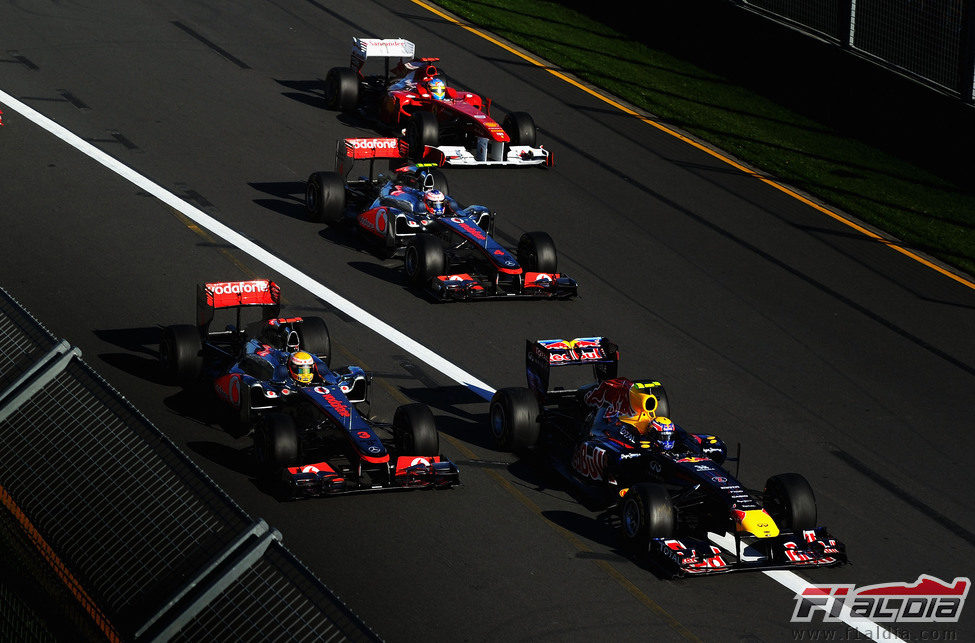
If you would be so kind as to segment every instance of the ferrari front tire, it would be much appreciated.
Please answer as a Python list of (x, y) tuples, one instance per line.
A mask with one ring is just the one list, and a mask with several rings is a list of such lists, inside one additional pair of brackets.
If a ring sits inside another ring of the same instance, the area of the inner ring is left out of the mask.
[(532, 118), (527, 112), (510, 112), (505, 118), (502, 123), (502, 127), (508, 135), (511, 140), (511, 145), (517, 145), (534, 147), (536, 143), (536, 128)]

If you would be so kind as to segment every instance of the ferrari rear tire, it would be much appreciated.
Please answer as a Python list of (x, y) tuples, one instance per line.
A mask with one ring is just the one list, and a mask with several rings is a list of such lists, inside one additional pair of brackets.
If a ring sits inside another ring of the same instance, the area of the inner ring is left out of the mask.
[(446, 195), (450, 195), (448, 180), (445, 174), (437, 168), (430, 168), (428, 172), (433, 180), (433, 185), (432, 189), (440, 190), (442, 192)]
[(409, 149), (409, 156), (411, 160), (416, 161), (422, 160), (425, 145), (435, 147), (439, 144), (439, 124), (437, 118), (432, 112), (424, 111), (416, 111), (409, 119), (406, 129), (406, 139)]
[(508, 135), (511, 140), (511, 145), (518, 145), (534, 147), (536, 143), (536, 130), (534, 122), (531, 116), (525, 112), (510, 112), (503, 121), (502, 127)]
[(538, 401), (529, 389), (518, 387), (500, 388), (492, 397), (489, 410), (490, 420), (490, 428), (494, 439), (499, 448), (517, 453), (523, 453), (534, 447), (538, 442), (540, 431)]
[(557, 271), (557, 254), (554, 242), (548, 233), (540, 231), (524, 233), (519, 240), (517, 252), (517, 258), (523, 269), (530, 272), (553, 273)]
[(639, 551), (645, 551), (649, 545), (650, 538), (671, 538), (676, 534), (677, 520), (676, 513), (667, 489), (663, 485), (648, 483), (638, 483), (629, 488), (619, 504), (620, 531), (624, 542)]
[(298, 336), (301, 349), (318, 357), (330, 367), (330, 334), (326, 323), (321, 317), (305, 317), (297, 327)]
[(418, 233), (409, 243), (406, 248), (404, 258), (404, 270), (408, 284), (416, 288), (422, 288), (434, 277), (444, 274), (446, 264), (446, 260), (440, 240), (436, 237), (427, 233)]
[(403, 455), (433, 457), (439, 455), (439, 437), (432, 412), (425, 404), (416, 403), (401, 406), (396, 409), (393, 421), (398, 455)]
[(764, 492), (764, 508), (772, 517), (781, 529), (790, 529), (796, 532), (815, 528), (817, 521), (817, 508), (815, 498), (811, 487), (806, 479), (802, 475), (795, 473), (783, 473), (771, 477), (767, 480)]
[(359, 81), (356, 73), (347, 67), (336, 67), (329, 70), (325, 80), (324, 89), (324, 99), (326, 107), (331, 110), (348, 111), (356, 107), (358, 100)]
[(297, 429), (291, 416), (278, 413), (266, 415), (261, 426), (255, 435), (255, 448), (258, 461), (264, 468), (273, 470), (296, 465), (300, 454), (300, 446)]
[(202, 343), (199, 329), (191, 325), (172, 325), (164, 328), (159, 346), (160, 365), (165, 378), (172, 382), (180, 384), (189, 384), (198, 378), (202, 370), (203, 361), (202, 354)]
[(315, 172), (309, 176), (306, 186), (305, 202), (307, 211), (311, 219), (316, 222), (324, 222), (330, 225), (335, 225), (341, 221), (345, 210), (345, 187), (344, 182), (340, 176), (333, 172)]

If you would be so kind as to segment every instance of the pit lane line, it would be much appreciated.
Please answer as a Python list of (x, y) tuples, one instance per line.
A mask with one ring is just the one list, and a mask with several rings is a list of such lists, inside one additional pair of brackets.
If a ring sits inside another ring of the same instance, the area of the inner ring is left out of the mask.
[(801, 194), (796, 190), (738, 162), (714, 148), (655, 120), (645, 112), (638, 111), (572, 77), (568, 74), (559, 71), (550, 64), (530, 56), (525, 52), (496, 38), (449, 13), (444, 9), (434, 7), (422, 0), (410, 1), (452, 24), (462, 28), (475, 35), (544, 70), (566, 83), (575, 87), (601, 101), (705, 153), (747, 175), (820, 212), (842, 224), (975, 291), (975, 282), (906, 248), (900, 240), (875, 232), (867, 227)]
[[(293, 282), (321, 300), (353, 318), (365, 326), (484, 399), (488, 401), (496, 390), (492, 387), (338, 294), (229, 227), (119, 161), (54, 121), (0, 89), (0, 102), (43, 129), (179, 212), (202, 228), (219, 237)], [(878, 637), (891, 641), (903, 641), (892, 633), (870, 619), (852, 617), (845, 606), (839, 620), (870, 639)], [(763, 571), (767, 577), (799, 595), (813, 585), (793, 572), (785, 570)]]

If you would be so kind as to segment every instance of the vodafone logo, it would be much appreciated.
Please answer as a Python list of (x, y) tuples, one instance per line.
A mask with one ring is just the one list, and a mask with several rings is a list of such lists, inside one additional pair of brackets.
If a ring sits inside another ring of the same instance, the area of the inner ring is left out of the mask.
[(231, 282), (227, 283), (211, 284), (212, 292), (216, 295), (266, 292), (268, 288), (267, 282), (260, 281), (254, 282)]
[(376, 218), (376, 228), (378, 232), (385, 232), (386, 228), (387, 222), (386, 210), (383, 208), (378, 210)]
[(305, 473), (315, 473), (319, 472), (319, 470), (316, 466), (312, 465), (307, 465), (302, 468), (302, 472)]
[(414, 466), (421, 465), (429, 467), (431, 463), (426, 458), (418, 457), (412, 460), (410, 466)]
[(397, 139), (384, 139), (377, 138), (373, 139), (348, 139), (347, 142), (355, 149), (398, 149), (398, 143)]

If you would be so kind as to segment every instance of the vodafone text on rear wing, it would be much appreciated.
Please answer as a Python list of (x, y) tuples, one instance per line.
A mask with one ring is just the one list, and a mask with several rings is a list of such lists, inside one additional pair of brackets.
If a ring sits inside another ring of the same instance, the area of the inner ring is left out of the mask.
[(214, 282), (197, 285), (197, 324), (205, 331), (214, 318), (214, 311), (218, 309), (237, 308), (239, 329), (240, 308), (254, 306), (263, 307), (263, 318), (268, 319), (278, 318), (280, 310), (280, 290), (277, 284), (267, 279), (227, 282)]

